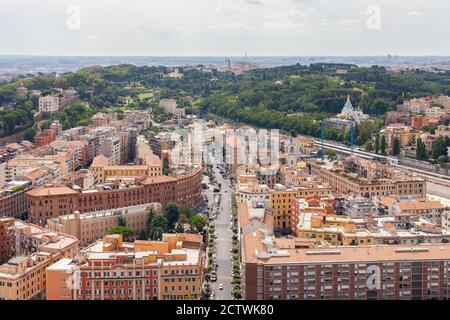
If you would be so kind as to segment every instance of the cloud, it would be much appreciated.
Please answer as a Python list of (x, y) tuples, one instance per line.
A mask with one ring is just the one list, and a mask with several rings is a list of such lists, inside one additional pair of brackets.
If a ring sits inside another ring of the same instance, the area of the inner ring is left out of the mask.
[(423, 16), (424, 14), (424, 13), (416, 11), (415, 11), (408, 12), (408, 15), (411, 16)]
[(276, 31), (285, 30), (290, 30), (294, 29), (297, 31), (302, 31), (304, 26), (306, 25), (305, 23), (301, 23), (283, 22), (267, 22), (262, 25), (263, 30), (264, 29), (269, 30), (278, 30)]
[(288, 17), (289, 18), (301, 18), (305, 17), (309, 15), (317, 12), (315, 9), (311, 8), (304, 10), (293, 9), (284, 12), (284, 16)]
[(261, 6), (265, 4), (264, 3), (262, 0), (243, 0), (247, 3), (251, 5), (257, 5)]
[(239, 14), (247, 10), (247, 8), (243, 7), (241, 7), (231, 6), (222, 4), (217, 8), (216, 13), (219, 15), (227, 16), (237, 14)]
[(322, 18), (320, 22), (320, 25), (323, 26), (333, 26), (336, 24), (333, 22), (331, 22), (326, 19), (327, 18)]
[(339, 21), (339, 24), (356, 24), (358, 21), (355, 19), (345, 19), (341, 21)]
[(246, 23), (238, 21), (230, 21), (232, 22), (228, 22), (222, 25), (223, 28), (232, 29), (250, 29), (250, 28)]

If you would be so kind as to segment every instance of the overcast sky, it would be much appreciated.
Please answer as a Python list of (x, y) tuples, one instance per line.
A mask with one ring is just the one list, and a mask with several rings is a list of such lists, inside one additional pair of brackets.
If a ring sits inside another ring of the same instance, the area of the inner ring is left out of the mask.
[[(195, 0), (0, 0), (0, 54), (69, 55), (167, 55), (175, 56), (188, 55), (214, 56), (271, 55), (295, 56), (302, 55), (401, 55), (450, 55), (450, 1), (444, 0)], [(381, 15), (377, 19), (377, 7)]]

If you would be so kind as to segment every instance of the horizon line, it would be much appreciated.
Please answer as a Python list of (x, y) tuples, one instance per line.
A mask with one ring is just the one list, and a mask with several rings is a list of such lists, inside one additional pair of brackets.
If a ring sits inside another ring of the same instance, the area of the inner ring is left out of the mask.
[(21, 57), (71, 57), (75, 58), (94, 57), (112, 57), (110, 58), (118, 57), (116, 58), (125, 57), (138, 57), (147, 58), (145, 57), (156, 58), (167, 57), (172, 58), (199, 57), (210, 58), (218, 57), (241, 58), (257, 57), (258, 58), (272, 57), (289, 58), (300, 58), (323, 57), (331, 58), (350, 57), (390, 57), (431, 57), (450, 58), (450, 52), (448, 55), (432, 54), (425, 54), (421, 55), (411, 54), (387, 54), (383, 55), (379, 54), (371, 55), (370, 54), (366, 55), (69, 55), (39, 54), (4, 54), (0, 53), (0, 57), (4, 57), (8, 56), (12, 57), (16, 56)]

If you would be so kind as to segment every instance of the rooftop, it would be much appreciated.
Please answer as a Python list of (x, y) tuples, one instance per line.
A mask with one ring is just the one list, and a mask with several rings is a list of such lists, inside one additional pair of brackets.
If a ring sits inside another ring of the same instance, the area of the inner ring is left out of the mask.
[(280, 248), (271, 248), (272, 255), (268, 250), (268, 246), (264, 242), (264, 234), (261, 232), (250, 233), (244, 236), (245, 258), (246, 263), (264, 263), (271, 264), (276, 263), (285, 264), (308, 264), (321, 263), (352, 262), (356, 263), (361, 262), (396, 261), (417, 260), (445, 260), (450, 259), (450, 244), (407, 245), (385, 246), (355, 246), (325, 247), (310, 249), (296, 249), (288, 248), (283, 250), (281, 255), (273, 254)]

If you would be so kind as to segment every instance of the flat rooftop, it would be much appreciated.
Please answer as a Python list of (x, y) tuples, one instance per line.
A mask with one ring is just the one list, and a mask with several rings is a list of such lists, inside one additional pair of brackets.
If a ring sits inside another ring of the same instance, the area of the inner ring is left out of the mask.
[[(288, 253), (278, 256), (274, 256), (268, 253), (266, 245), (261, 241), (263, 236), (261, 232), (257, 232), (244, 235), (244, 244), (245, 262), (250, 263), (279, 264), (303, 264), (326, 263), (357, 263), (387, 261), (433, 260), (450, 260), (450, 244), (403, 245), (363, 246), (324, 247), (307, 249), (282, 249), (283, 253)], [(267, 256), (264, 258), (259, 258), (262, 256)]]

